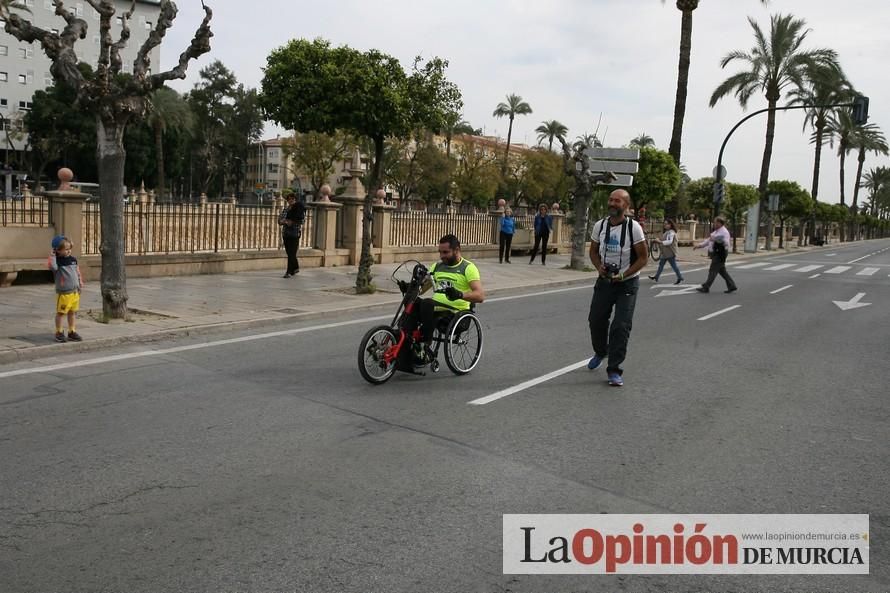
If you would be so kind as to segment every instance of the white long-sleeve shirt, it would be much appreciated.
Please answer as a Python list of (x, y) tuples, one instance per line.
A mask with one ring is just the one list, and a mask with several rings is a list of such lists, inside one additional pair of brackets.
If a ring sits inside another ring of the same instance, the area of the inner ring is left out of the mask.
[(711, 233), (708, 239), (701, 242), (697, 247), (702, 248), (706, 247), (709, 253), (713, 253), (713, 246), (715, 242), (721, 242), (726, 248), (728, 252), (730, 246), (731, 236), (725, 225), (718, 228)]

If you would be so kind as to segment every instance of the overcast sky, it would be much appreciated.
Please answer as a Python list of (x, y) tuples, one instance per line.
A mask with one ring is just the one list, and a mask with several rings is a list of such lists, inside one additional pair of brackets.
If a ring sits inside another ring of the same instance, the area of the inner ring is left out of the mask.
[[(667, 150), (670, 139), (676, 84), (681, 14), (673, 1), (645, 0), (341, 0), (324, 2), (206, 0), (214, 11), (212, 52), (190, 67), (188, 80), (170, 85), (183, 92), (193, 87), (199, 69), (218, 58), (248, 87), (259, 87), (268, 53), (292, 39), (320, 37), (361, 50), (375, 48), (398, 58), (407, 68), (415, 55), (445, 57), (450, 63), (447, 76), (462, 89), (465, 119), (489, 133), (506, 137), (507, 121), (494, 118), (491, 113), (508, 92), (522, 96), (534, 108), (531, 115), (516, 118), (513, 140), (533, 144), (537, 141), (534, 129), (544, 120), (556, 119), (568, 126), (570, 137), (595, 130), (602, 113), (599, 134), (608, 146), (622, 146), (641, 132), (651, 135), (660, 149)], [(805, 20), (811, 30), (803, 47), (835, 49), (852, 84), (870, 98), (870, 121), (890, 134), (890, 78), (886, 75), (890, 49), (890, 3), (886, 0), (772, 0), (766, 7), (756, 0), (702, 0), (694, 15), (691, 66), (681, 160), (692, 179), (712, 174), (723, 138), (744, 113), (733, 96), (723, 99), (714, 109), (707, 106), (711, 94), (718, 84), (744, 67), (737, 61), (721, 70), (719, 60), (730, 50), (749, 50), (753, 45), (753, 31), (746, 17), (754, 18), (767, 32), (771, 13), (790, 13)], [(812, 185), (813, 148), (809, 141), (810, 131), (802, 132), (803, 111), (779, 112), (770, 178), (795, 180), (808, 190)], [(733, 134), (724, 156), (729, 181), (757, 185), (766, 126), (765, 114), (751, 119)], [(178, 0), (179, 14), (162, 47), (162, 64), (167, 70), (186, 46), (202, 15), (200, 0)], [(824, 148), (819, 196), (821, 201), (839, 201), (839, 164), (835, 148)], [(856, 153), (847, 159), (847, 196), (851, 196), (856, 167)], [(887, 157), (868, 155), (864, 168), (890, 165)], [(767, 106), (764, 97), (751, 98), (749, 112)], [(282, 131), (270, 125), (266, 136)]]

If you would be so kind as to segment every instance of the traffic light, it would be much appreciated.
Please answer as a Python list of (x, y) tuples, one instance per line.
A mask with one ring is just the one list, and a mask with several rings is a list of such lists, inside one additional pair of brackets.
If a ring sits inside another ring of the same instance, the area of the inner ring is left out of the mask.
[(863, 125), (867, 123), (868, 117), (868, 109), (869, 101), (868, 97), (862, 96), (856, 96), (853, 102), (852, 119), (856, 125)]
[(715, 205), (719, 205), (724, 201), (725, 197), (725, 185), (721, 182), (715, 182), (713, 190), (713, 200)]

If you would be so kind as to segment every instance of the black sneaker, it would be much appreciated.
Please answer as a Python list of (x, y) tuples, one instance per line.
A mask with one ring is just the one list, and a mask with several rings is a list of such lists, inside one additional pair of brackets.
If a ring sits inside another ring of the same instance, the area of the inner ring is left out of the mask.
[(75, 331), (69, 331), (67, 337), (68, 340), (78, 342), (82, 341), (82, 337)]
[(704, 287), (697, 287), (696, 290), (697, 291), (701, 293), (708, 293), (709, 291), (709, 289)]
[(62, 332), (58, 332), (56, 333), (55, 334), (55, 341), (58, 342), (62, 343), (67, 342), (67, 340), (64, 333)]
[(723, 292), (727, 293), (731, 293), (736, 291), (739, 289), (736, 287), (731, 287), (733, 288), (729, 288)]

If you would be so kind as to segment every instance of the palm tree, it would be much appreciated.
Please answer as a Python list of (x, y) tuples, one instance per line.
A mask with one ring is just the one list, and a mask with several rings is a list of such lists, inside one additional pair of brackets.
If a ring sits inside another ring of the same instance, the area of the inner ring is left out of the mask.
[(184, 99), (173, 89), (162, 87), (153, 92), (150, 97), (150, 108), (147, 118), (147, 122), (154, 132), (157, 156), (157, 195), (159, 199), (163, 199), (165, 192), (165, 175), (164, 166), (163, 135), (168, 129), (185, 131), (190, 132), (194, 124), (192, 111)]
[(629, 142), (629, 146), (638, 148), (651, 147), (655, 147), (655, 142), (653, 138), (642, 132), (638, 136), (634, 138)]
[[(810, 73), (809, 79), (803, 85), (792, 90), (789, 94), (791, 100), (788, 105), (797, 105), (808, 106), (803, 125), (804, 130), (809, 124), (814, 129), (810, 140), (815, 146), (811, 195), (815, 203), (818, 199), (819, 182), (822, 148), (826, 140), (833, 141), (833, 136), (828, 125), (829, 119), (836, 110), (828, 105), (851, 102), (855, 93), (840, 67), (828, 66), (820, 67)], [(800, 233), (799, 244), (803, 243), (804, 238), (814, 234), (815, 208), (809, 222), (810, 226), (808, 233)]]
[(567, 126), (556, 120), (551, 120), (549, 121), (543, 121), (541, 125), (536, 128), (538, 143), (541, 143), (546, 137), (549, 141), (548, 150), (552, 151), (553, 140), (559, 138), (565, 139), (568, 130)]
[[(875, 124), (865, 124), (858, 127), (853, 140), (854, 147), (858, 147), (858, 164), (853, 196), (851, 207), (851, 213), (855, 215), (857, 212), (857, 204), (859, 189), (861, 185), (862, 175), (866, 152), (871, 152), (881, 155), (887, 155), (889, 150), (885, 136)], [(851, 220), (851, 232), (855, 230), (854, 223), (856, 222)], [(850, 238), (856, 239), (855, 234)]]
[(584, 133), (577, 137), (573, 147), (576, 151), (581, 151), (585, 148), (592, 148), (603, 147), (603, 143), (598, 137), (596, 133), (591, 134), (589, 133)]
[[(768, 103), (766, 136), (758, 190), (763, 201), (769, 179), (769, 170), (775, 129), (776, 105), (787, 87), (801, 87), (814, 71), (830, 64), (838, 64), (835, 50), (825, 49), (804, 50), (800, 49), (810, 29), (805, 29), (805, 21), (789, 15), (772, 15), (769, 36), (765, 35), (758, 24), (752, 18), (748, 19), (754, 31), (755, 45), (749, 52), (737, 51), (730, 52), (721, 61), (722, 69), (735, 60), (745, 62), (749, 68), (729, 77), (716, 88), (708, 102), (711, 107), (728, 94), (734, 93), (743, 109), (747, 107), (748, 102), (755, 92), (763, 91)], [(767, 248), (771, 247), (772, 229), (768, 227)]]
[(506, 95), (507, 103), (503, 102), (499, 103), (493, 113), (496, 118), (509, 117), (509, 123), (506, 149), (502, 172), (506, 169), (511, 140), (513, 122), (516, 115), (526, 115), (532, 113), (532, 109), (528, 103), (524, 101), (520, 96), (513, 94)]
[[(693, 11), (699, 6), (699, 0), (676, 0), (676, 8), (682, 12), (677, 90), (676, 94), (672, 134), (669, 146), (669, 153), (679, 167), (681, 159), (681, 143), (686, 103), (690, 63), (692, 33)], [(769, 0), (760, 0), (762, 4), (766, 4)], [(661, 0), (663, 4), (667, 1)]]

